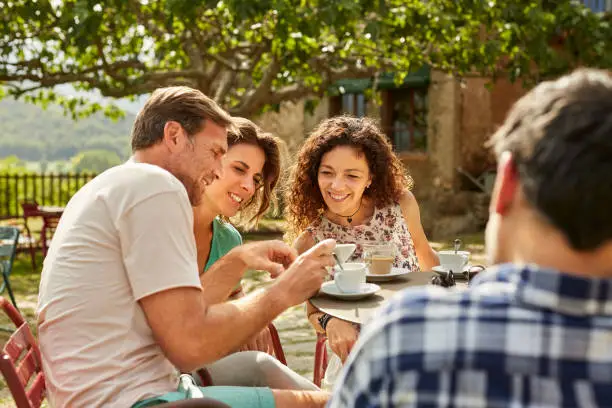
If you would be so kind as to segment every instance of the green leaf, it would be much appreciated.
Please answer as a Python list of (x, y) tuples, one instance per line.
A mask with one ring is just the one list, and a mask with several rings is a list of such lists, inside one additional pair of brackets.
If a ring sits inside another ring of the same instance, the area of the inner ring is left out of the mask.
[[(84, 91), (98, 90), (103, 96), (130, 97), (149, 93), (161, 85), (186, 84), (199, 88), (212, 96), (219, 94), (219, 102), (235, 113), (246, 115), (257, 113), (269, 105), (278, 105), (282, 94), (307, 99), (330, 88), (331, 80), (371, 77), (372, 72), (396, 72), (394, 79), (400, 85), (405, 74), (424, 65), (459, 76), (467, 74), (502, 75), (527, 83), (542, 76), (558, 74), (579, 65), (612, 68), (612, 28), (606, 17), (570, 0), (501, 0), (489, 1), (415, 0), (261, 0), (250, 2), (239, 0), (159, 0), (146, 2), (118, 0), (80, 0), (48, 1), (13, 0), (5, 2), (0, 18), (0, 74), (5, 86), (0, 98), (12, 95), (42, 106), (58, 103), (70, 117), (79, 118), (101, 111), (113, 118), (120, 117), (120, 111), (115, 105), (100, 105), (80, 97), (74, 100), (56, 95), (53, 88), (56, 84), (67, 84)], [(287, 86), (300, 91), (279, 93)]]

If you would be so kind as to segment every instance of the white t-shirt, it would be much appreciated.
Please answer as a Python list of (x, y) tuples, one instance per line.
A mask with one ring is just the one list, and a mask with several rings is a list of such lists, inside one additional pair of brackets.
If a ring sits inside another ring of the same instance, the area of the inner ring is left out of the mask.
[(185, 188), (172, 174), (157, 166), (129, 162), (105, 171), (78, 191), (67, 205), (51, 243), (43, 268), (39, 295), (38, 314), (39, 336), (49, 400), (53, 407), (128, 407), (140, 400), (176, 390), (176, 371), (155, 341), (138, 300), (154, 293), (177, 287), (201, 287), (198, 274), (196, 249), (193, 231), (193, 213)]

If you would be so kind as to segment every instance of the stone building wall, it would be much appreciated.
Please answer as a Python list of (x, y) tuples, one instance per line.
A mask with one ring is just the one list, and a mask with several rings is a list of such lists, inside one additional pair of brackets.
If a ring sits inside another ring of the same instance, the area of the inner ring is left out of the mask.
[(491, 155), (485, 147), (485, 142), (492, 133), (493, 129), (491, 106), (491, 91), (486, 87), (488, 80), (484, 78), (469, 78), (465, 82), (460, 91), (461, 97), (461, 120), (460, 129), (461, 137), (460, 158), (461, 156), (460, 166), (468, 172), (477, 175), (486, 170), (492, 163)]
[(279, 112), (269, 111), (256, 118), (255, 121), (261, 128), (276, 135), (285, 141), (288, 151), (292, 153), (298, 150), (304, 139), (304, 101), (296, 102), (285, 102), (280, 105)]
[[(428, 153), (399, 153), (400, 157), (415, 181), (414, 193), (420, 205), (422, 222), (428, 236), (433, 239), (448, 239), (460, 234), (481, 230), (486, 221), (489, 196), (479, 191), (456, 170), (460, 167), (476, 175), (494, 165), (494, 159), (484, 145), (487, 139), (503, 121), (510, 106), (526, 92), (521, 85), (500, 79), (492, 87), (487, 87), (488, 79), (475, 77), (465, 79), (461, 84), (454, 77), (432, 70), (428, 97), (429, 101), (428, 120)], [(282, 103), (279, 112), (267, 112), (255, 120), (264, 129), (275, 134), (284, 140), (290, 158), (295, 154), (307, 136), (320, 121), (328, 117), (329, 103), (327, 99), (322, 99), (312, 113), (305, 112), (303, 101)], [(378, 107), (370, 103), (368, 111), (368, 116), (379, 117)]]
[(428, 156), (432, 163), (432, 181), (433, 186), (446, 189), (454, 189), (456, 182), (456, 174), (455, 169), (460, 158), (460, 139), (459, 135), (460, 127), (460, 97), (459, 86), (456, 80), (450, 76), (435, 71), (431, 72), (431, 82), (428, 93), (429, 102), (428, 125)]
[(496, 81), (488, 87), (489, 79), (485, 78), (468, 78), (465, 82), (465, 86), (461, 86), (461, 111), (461, 166), (470, 173), (477, 175), (495, 166), (495, 160), (489, 149), (485, 148), (485, 143), (488, 139), (504, 121), (508, 111), (517, 100), (526, 93), (526, 89), (519, 83), (513, 83), (503, 78)]
[[(449, 238), (462, 233), (475, 232), (483, 228), (488, 218), (488, 209), (489, 195), (483, 192), (458, 171), (458, 167), (476, 176), (486, 171), (495, 169), (495, 159), (485, 144), (491, 135), (503, 122), (509, 109), (526, 91), (520, 83), (512, 83), (507, 80), (501, 79), (489, 86), (489, 78), (471, 77), (465, 79), (460, 86), (455, 80), (456, 103), (454, 110), (454, 117), (456, 128), (453, 147), (456, 154), (454, 161), (448, 160), (444, 161), (443, 156), (438, 152), (432, 152), (437, 158), (438, 166), (434, 173), (446, 176), (447, 183), (443, 184), (435, 190), (428, 204), (433, 222), (428, 226), (434, 238)], [(432, 100), (430, 107), (433, 122), (441, 120), (434, 118), (446, 115)], [(446, 141), (448, 137), (432, 130), (431, 139)], [(435, 76), (432, 75), (432, 85), (430, 89), (435, 89)], [(443, 93), (440, 99), (449, 98)], [(439, 106), (448, 106), (443, 101)], [(446, 163), (452, 163), (453, 168), (449, 165), (444, 167)]]
[(329, 117), (329, 99), (325, 98), (319, 101), (315, 109), (311, 114), (307, 113), (304, 116), (304, 137), (307, 137), (316, 126), (323, 120)]

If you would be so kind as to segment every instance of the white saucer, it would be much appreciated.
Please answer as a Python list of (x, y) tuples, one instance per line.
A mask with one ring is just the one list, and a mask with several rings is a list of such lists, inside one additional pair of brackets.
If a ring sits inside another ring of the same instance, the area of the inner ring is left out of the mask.
[(368, 272), (366, 275), (366, 280), (369, 282), (380, 282), (389, 281), (406, 275), (412, 271), (409, 269), (403, 268), (393, 267), (389, 274), (372, 274)]
[[(440, 265), (432, 267), (432, 269), (433, 271), (440, 274), (446, 274), (449, 272), (448, 269), (445, 268)], [(470, 272), (469, 271), (472, 266), (471, 264), (467, 264), (460, 273), (466, 272)], [(458, 273), (453, 271), (456, 276), (457, 274)]]
[(325, 294), (339, 299), (352, 300), (364, 298), (373, 295), (381, 289), (378, 285), (370, 283), (364, 283), (361, 288), (359, 292), (351, 293), (347, 293), (341, 292), (333, 281), (329, 281), (324, 283), (320, 288), (320, 292)]

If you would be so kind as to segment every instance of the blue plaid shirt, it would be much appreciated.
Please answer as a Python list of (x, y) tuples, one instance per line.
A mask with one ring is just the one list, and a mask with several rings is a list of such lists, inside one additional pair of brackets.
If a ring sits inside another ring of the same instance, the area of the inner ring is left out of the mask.
[(408, 289), (394, 299), (365, 327), (339, 379), (328, 407), (540, 407), (612, 407), (612, 280), (580, 278), (532, 266), (502, 265), (478, 276), (467, 290), (448, 290), (435, 286)]

